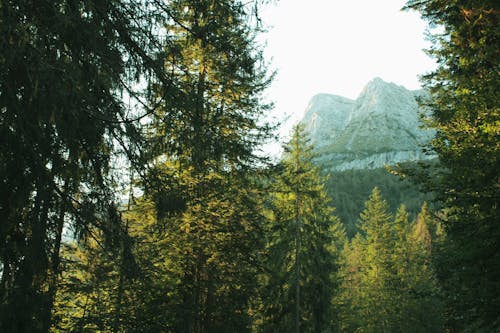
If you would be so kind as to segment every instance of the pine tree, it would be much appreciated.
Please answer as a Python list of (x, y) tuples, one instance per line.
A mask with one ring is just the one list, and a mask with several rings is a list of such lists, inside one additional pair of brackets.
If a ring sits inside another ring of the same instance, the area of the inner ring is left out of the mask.
[(427, 227), (427, 223), (432, 223), (425, 204), (415, 223), (410, 224), (405, 207), (401, 206), (396, 215), (395, 222), (397, 239), (394, 250), (394, 263), (397, 276), (395, 288), (397, 295), (397, 330), (403, 332), (443, 332), (443, 325), (443, 310), (440, 290), (438, 286), (431, 255), (432, 236)]
[(365, 208), (360, 215), (360, 229), (364, 235), (362, 243), (362, 254), (360, 258), (360, 302), (362, 312), (356, 315), (364, 316), (363, 329), (367, 332), (382, 332), (389, 331), (393, 328), (395, 312), (393, 301), (395, 297), (394, 281), (395, 275), (392, 258), (395, 245), (395, 236), (392, 216), (388, 210), (388, 204), (381, 196), (378, 188), (374, 188), (368, 200), (365, 204)]
[[(161, 60), (157, 58), (159, 47), (151, 7), (144, 7), (142, 1), (24, 0), (6, 0), (0, 6), (0, 140), (2, 147), (0, 154), (0, 256), (0, 332), (47, 332), (51, 322), (51, 311), (61, 272), (60, 251), (64, 226), (73, 226), (82, 235), (94, 227), (106, 232), (110, 247), (117, 244), (112, 239), (113, 230), (121, 228), (114, 203), (112, 158), (116, 155), (117, 139), (126, 147), (137, 139), (137, 124), (133, 117), (140, 117), (143, 110), (131, 110), (123, 102), (122, 96), (126, 94), (137, 103), (143, 101), (142, 90), (137, 84), (139, 80), (168, 82)], [(135, 152), (130, 149), (128, 158), (135, 158)]]
[(176, 263), (174, 269), (164, 268), (176, 283), (175, 287), (176, 299), (169, 303), (170, 322), (173, 332), (244, 332), (250, 329), (250, 305), (256, 286), (258, 255), (263, 240), (259, 205), (261, 194), (255, 173), (256, 162), (255, 149), (269, 133), (269, 128), (260, 121), (268, 106), (262, 103), (261, 93), (270, 81), (254, 38), (257, 29), (251, 22), (253, 11), (252, 3), (237, 1), (198, 1), (176, 0), (169, 2), (169, 18), (165, 26), (171, 33), (166, 41), (170, 51), (164, 62), (165, 68), (176, 77), (177, 90), (173, 93), (169, 85), (155, 85), (155, 95), (163, 97), (162, 112), (154, 115), (150, 124), (150, 145), (148, 152), (152, 166), (146, 185), (145, 199), (154, 202), (159, 224), (166, 226), (164, 236), (169, 244), (163, 252)]
[(334, 310), (331, 306), (332, 297), (337, 292), (338, 284), (337, 270), (339, 253), (345, 235), (338, 219), (333, 216), (324, 187), (324, 179), (320, 176), (318, 168), (312, 164), (312, 148), (308, 143), (302, 127), (297, 125), (293, 130), (292, 138), (286, 147), (286, 154), (279, 169), (270, 197), (270, 206), (271, 212), (269, 237), (267, 246), (268, 260), (267, 265), (269, 272), (266, 277), (264, 289), (263, 330), (271, 332), (320, 332), (330, 329), (334, 324)]
[(360, 291), (361, 283), (361, 257), (363, 254), (363, 238), (359, 232), (350, 241), (346, 241), (342, 252), (340, 270), (339, 275), (341, 279), (340, 292), (334, 299), (334, 303), (338, 306), (340, 313), (338, 326), (340, 332), (354, 332), (360, 328), (363, 317), (359, 316), (363, 306), (363, 302)]
[(499, 157), (500, 110), (498, 93), (499, 81), (499, 37), (498, 22), (499, 5), (497, 1), (467, 1), (463, 0), (449, 1), (430, 0), (426, 1), (409, 1), (406, 8), (418, 10), (431, 25), (442, 28), (431, 34), (433, 45), (429, 51), (439, 65), (434, 72), (424, 77), (423, 81), (430, 92), (430, 100), (425, 102), (432, 112), (429, 123), (438, 131), (431, 148), (438, 154), (440, 169), (432, 175), (427, 174), (429, 188), (435, 192), (444, 208), (441, 216), (445, 217), (447, 259), (444, 263), (447, 271), (440, 275), (448, 296), (449, 314), (448, 323), (452, 331), (494, 331), (500, 329), (500, 318), (497, 310), (500, 306), (500, 279), (498, 241), (500, 237), (499, 210), (498, 200), (500, 196), (499, 177), (500, 162)]
[(342, 306), (341, 326), (344, 331), (377, 332), (442, 332), (442, 327), (439, 291), (429, 255), (424, 243), (413, 238), (414, 230), (408, 219), (408, 214), (404, 206), (399, 207), (394, 220), (388, 210), (387, 202), (381, 198), (379, 190), (375, 187), (360, 217), (360, 228), (365, 235), (357, 234), (344, 253), (343, 275), (344, 279), (342, 293), (336, 301)]

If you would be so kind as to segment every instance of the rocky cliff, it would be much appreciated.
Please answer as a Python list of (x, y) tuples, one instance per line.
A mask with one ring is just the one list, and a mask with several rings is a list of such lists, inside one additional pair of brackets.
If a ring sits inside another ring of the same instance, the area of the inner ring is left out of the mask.
[(334, 171), (339, 171), (353, 169), (372, 169), (407, 161), (413, 161), (434, 158), (423, 153), (422, 148), (433, 137), (433, 131), (422, 129), (419, 115), (422, 111), (419, 107), (415, 98), (424, 93), (420, 91), (411, 91), (401, 86), (376, 78), (368, 83), (356, 100), (328, 94), (320, 94), (313, 97), (306, 110), (302, 121), (318, 153), (317, 161), (325, 168)]

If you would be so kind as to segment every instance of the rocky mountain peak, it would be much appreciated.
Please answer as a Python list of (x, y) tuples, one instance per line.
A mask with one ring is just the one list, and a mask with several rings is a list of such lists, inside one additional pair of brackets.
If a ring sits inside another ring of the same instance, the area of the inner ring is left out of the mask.
[(312, 98), (301, 121), (305, 126), (319, 154), (318, 161), (328, 167), (335, 170), (375, 168), (404, 161), (430, 158), (422, 153), (422, 146), (428, 143), (433, 134), (431, 131), (422, 129), (419, 119), (420, 109), (415, 97), (423, 92), (412, 91), (393, 83), (386, 82), (379, 78), (375, 78), (367, 84), (356, 100), (328, 94), (318, 94)]

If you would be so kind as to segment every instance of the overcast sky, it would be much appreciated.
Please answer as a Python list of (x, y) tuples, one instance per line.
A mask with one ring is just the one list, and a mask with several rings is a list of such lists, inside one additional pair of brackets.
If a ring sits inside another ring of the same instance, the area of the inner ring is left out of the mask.
[(318, 93), (329, 93), (355, 99), (366, 83), (375, 77), (404, 86), (409, 89), (420, 89), (418, 76), (433, 69), (435, 64), (422, 50), (430, 45), (424, 38), (426, 23), (414, 12), (404, 12), (400, 10), (407, 1), (395, 0), (281, 0), (274, 4), (268, 4), (260, 14), (270, 30), (262, 37), (268, 42), (264, 52), (268, 59), (272, 59), (271, 67), (279, 71), (274, 83), (268, 92), (269, 98), (275, 102), (276, 106), (274, 113), (279, 119), (289, 115), (289, 120), (283, 130), (288, 131), (292, 123), (301, 117), (311, 97)]

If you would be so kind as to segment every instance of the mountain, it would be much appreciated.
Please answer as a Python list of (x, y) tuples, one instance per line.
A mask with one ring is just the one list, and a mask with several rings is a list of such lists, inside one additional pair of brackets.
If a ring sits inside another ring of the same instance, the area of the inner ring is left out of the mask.
[(425, 93), (421, 90), (417, 91), (411, 91), (401, 86), (386, 82), (379, 78), (375, 78), (367, 84), (356, 100), (329, 94), (318, 94), (312, 98), (301, 121), (309, 134), (318, 154), (317, 161), (326, 171), (337, 171), (359, 169), (373, 169), (395, 164), (399, 162), (422, 160), (435, 157), (423, 153), (422, 146), (429, 142), (433, 135), (431, 130), (422, 129), (419, 114), (423, 111), (419, 108), (416, 98)]

